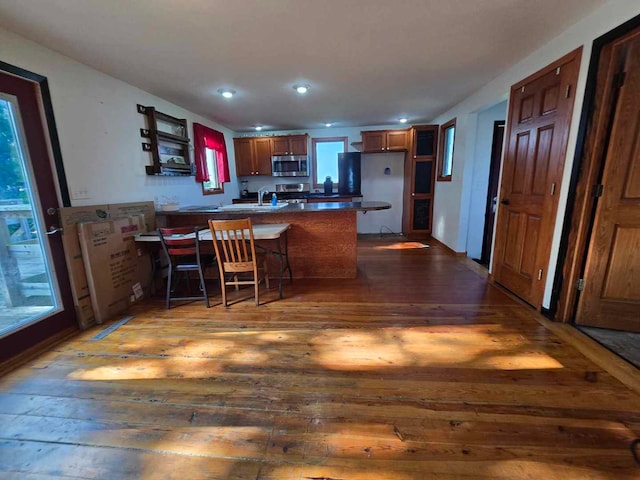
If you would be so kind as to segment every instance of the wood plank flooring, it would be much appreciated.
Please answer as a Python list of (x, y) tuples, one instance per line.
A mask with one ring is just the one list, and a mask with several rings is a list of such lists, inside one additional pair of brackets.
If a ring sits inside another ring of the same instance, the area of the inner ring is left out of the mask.
[(537, 313), (515, 302), (462, 262), (440, 248), (395, 248), (397, 239), (359, 241), (359, 274), (357, 280), (301, 280), (285, 286), (285, 299), (278, 301), (276, 288), (264, 295), (265, 304), (256, 308), (248, 291), (240, 291), (235, 304), (225, 310), (216, 296), (211, 310), (198, 301), (165, 311), (161, 299), (137, 306), (129, 313), (136, 317), (100, 341), (91, 340), (104, 326), (82, 333), (0, 379), (0, 479), (98, 478), (103, 479), (332, 479), (336, 480), (477, 479), (537, 479), (554, 480), (639, 479), (640, 468), (631, 455), (631, 445), (640, 432), (640, 397), (539, 323)]

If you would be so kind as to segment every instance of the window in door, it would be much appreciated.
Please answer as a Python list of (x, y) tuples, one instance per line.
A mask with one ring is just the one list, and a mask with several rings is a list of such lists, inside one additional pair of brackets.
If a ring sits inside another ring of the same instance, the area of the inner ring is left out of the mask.
[(347, 137), (332, 137), (330, 138), (316, 138), (312, 139), (312, 166), (314, 173), (314, 188), (322, 188), (322, 187), (327, 176), (330, 176), (334, 185), (338, 185), (338, 154), (348, 151), (347, 142)]
[(454, 118), (440, 127), (440, 147), (438, 150), (438, 181), (451, 181), (452, 176), (455, 135), (456, 125), (456, 119)]

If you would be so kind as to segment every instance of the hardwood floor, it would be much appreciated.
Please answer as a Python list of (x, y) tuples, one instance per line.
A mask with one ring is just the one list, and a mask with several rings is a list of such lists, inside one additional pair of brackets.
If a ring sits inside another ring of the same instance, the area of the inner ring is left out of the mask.
[(105, 326), (82, 333), (0, 379), (0, 479), (90, 478), (111, 479), (339, 479), (343, 480), (468, 479), (639, 479), (640, 470), (629, 449), (640, 431), (640, 397), (538, 322), (536, 312), (512, 300), (461, 261), (439, 248), (392, 249), (396, 240), (368, 240), (359, 243), (359, 276), (357, 280), (297, 281), (285, 287), (285, 300), (277, 300), (277, 288), (264, 295), (265, 305), (255, 308), (251, 294), (225, 311), (215, 298), (211, 310), (196, 302), (164, 311), (162, 299), (135, 307), (130, 314), (135, 317), (101, 340), (91, 341)]

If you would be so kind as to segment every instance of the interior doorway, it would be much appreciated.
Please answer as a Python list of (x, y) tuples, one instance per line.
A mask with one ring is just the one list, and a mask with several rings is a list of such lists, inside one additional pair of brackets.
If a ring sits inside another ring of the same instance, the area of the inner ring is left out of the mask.
[(495, 218), (497, 210), (498, 185), (500, 167), (502, 156), (505, 126), (505, 120), (494, 121), (490, 166), (485, 211), (485, 221), (483, 233), (483, 239), (481, 255), (479, 259), (479, 263), (487, 268), (489, 267), (490, 260), (493, 243), (493, 235), (495, 223)]
[(61, 230), (57, 227), (60, 202), (55, 180), (60, 171), (54, 172), (55, 163), (52, 158), (49, 140), (52, 132), (44, 129), (53, 118), (47, 118), (44, 107), (46, 93), (37, 79), (25, 78), (17, 68), (10, 73), (0, 71), (0, 201), (0, 361), (5, 360), (31, 347), (55, 334), (75, 325), (75, 313), (61, 239)]

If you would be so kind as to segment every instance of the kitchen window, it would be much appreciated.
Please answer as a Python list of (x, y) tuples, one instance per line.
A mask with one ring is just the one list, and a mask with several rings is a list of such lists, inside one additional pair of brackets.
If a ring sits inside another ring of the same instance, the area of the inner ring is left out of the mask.
[(217, 154), (215, 150), (205, 147), (206, 164), (210, 180), (202, 182), (203, 195), (223, 193), (224, 191), (223, 183), (219, 181)]
[(329, 137), (327, 138), (312, 138), (312, 166), (314, 174), (314, 188), (322, 188), (326, 177), (330, 176), (334, 185), (338, 185), (338, 153), (343, 153), (348, 151), (347, 143), (348, 137)]
[(437, 181), (451, 181), (452, 177), (453, 161), (454, 148), (456, 124), (456, 120), (455, 118), (441, 125), (440, 129), (438, 155), (438, 170)]
[(223, 183), (230, 181), (228, 162), (225, 139), (223, 133), (197, 123), (193, 123), (194, 139), (194, 160), (196, 171), (196, 181), (202, 184), (203, 195), (224, 193)]

